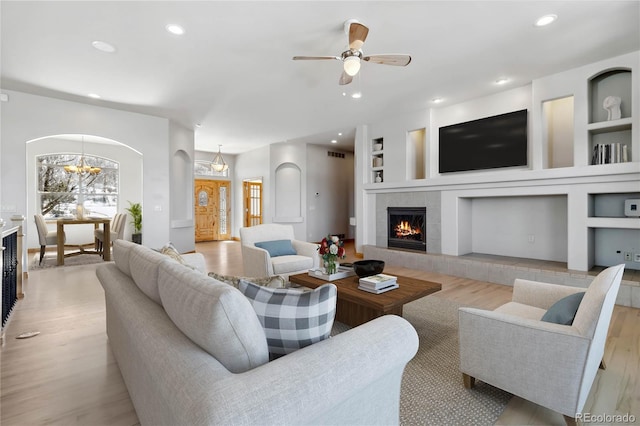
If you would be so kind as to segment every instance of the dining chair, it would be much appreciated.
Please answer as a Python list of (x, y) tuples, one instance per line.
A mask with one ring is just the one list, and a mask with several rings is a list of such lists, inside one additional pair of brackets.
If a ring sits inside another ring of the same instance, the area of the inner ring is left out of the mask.
[[(126, 222), (126, 214), (122, 213), (117, 213), (111, 221), (110, 224), (110, 242), (112, 243), (117, 239), (123, 239)], [(104, 258), (104, 231), (102, 228), (94, 229), (94, 236), (96, 243), (96, 249)]]
[[(39, 264), (42, 264), (43, 259), (46, 248), (46, 246), (51, 245), (57, 245), (57, 231), (50, 231), (47, 226), (44, 216), (40, 214), (35, 214), (34, 217), (36, 226), (38, 233), (40, 248), (40, 255)], [(66, 234), (65, 236), (65, 243), (66, 241)]]

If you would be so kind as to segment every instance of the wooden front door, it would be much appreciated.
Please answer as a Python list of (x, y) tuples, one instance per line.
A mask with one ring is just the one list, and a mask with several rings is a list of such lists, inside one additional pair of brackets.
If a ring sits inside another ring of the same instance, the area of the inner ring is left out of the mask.
[(231, 234), (230, 219), (230, 181), (225, 181), (195, 179), (195, 206), (194, 210), (195, 214), (195, 241), (197, 242), (229, 239)]
[(253, 180), (243, 182), (244, 204), (244, 226), (248, 227), (262, 224), (262, 182)]

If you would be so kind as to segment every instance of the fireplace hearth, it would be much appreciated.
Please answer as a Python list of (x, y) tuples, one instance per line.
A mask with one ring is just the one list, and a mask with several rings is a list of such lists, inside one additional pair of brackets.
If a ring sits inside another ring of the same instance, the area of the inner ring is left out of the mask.
[(388, 233), (387, 246), (390, 248), (396, 248), (426, 252), (426, 207), (387, 207), (388, 217), (387, 221), (388, 227)]

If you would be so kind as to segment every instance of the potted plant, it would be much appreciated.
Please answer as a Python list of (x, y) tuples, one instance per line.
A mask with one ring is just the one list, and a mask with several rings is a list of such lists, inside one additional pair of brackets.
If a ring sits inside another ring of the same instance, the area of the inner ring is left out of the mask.
[(141, 232), (142, 224), (142, 208), (140, 203), (131, 203), (129, 200), (130, 207), (124, 209), (132, 216), (133, 222), (134, 231), (132, 234), (132, 240), (134, 243), (141, 244), (142, 242), (142, 236)]

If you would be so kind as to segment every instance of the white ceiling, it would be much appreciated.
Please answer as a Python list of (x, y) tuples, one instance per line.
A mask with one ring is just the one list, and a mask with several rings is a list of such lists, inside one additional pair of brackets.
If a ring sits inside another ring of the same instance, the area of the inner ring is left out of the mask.
[[(321, 144), (337, 138), (336, 148), (351, 149), (355, 126), (408, 111), (445, 106), (530, 83), (533, 79), (628, 52), (640, 49), (640, 1), (631, 1), (314, 1), (198, 1), (49, 1), (1, 1), (1, 85), (5, 88), (167, 117), (196, 130), (196, 150), (213, 151), (222, 143), (222, 153), (238, 153), (276, 142), (302, 140)], [(363, 63), (359, 79), (363, 96), (359, 101), (342, 96), (343, 87), (337, 85), (342, 65), (337, 61), (292, 61), (294, 55), (338, 55), (348, 46), (342, 23), (352, 17), (370, 27), (363, 53), (409, 53), (414, 60), (406, 68)], [(537, 28), (532, 24), (538, 17), (553, 12), (559, 19), (549, 27)], [(95, 39), (116, 45), (117, 51), (109, 55), (90, 46)], [(187, 32), (182, 36), (171, 35), (164, 29), (168, 23), (179, 23)], [(494, 80), (508, 76), (509, 83), (498, 87)], [(85, 97), (89, 92), (101, 95), (100, 101)], [(435, 106), (430, 100), (441, 96), (445, 101)]]

